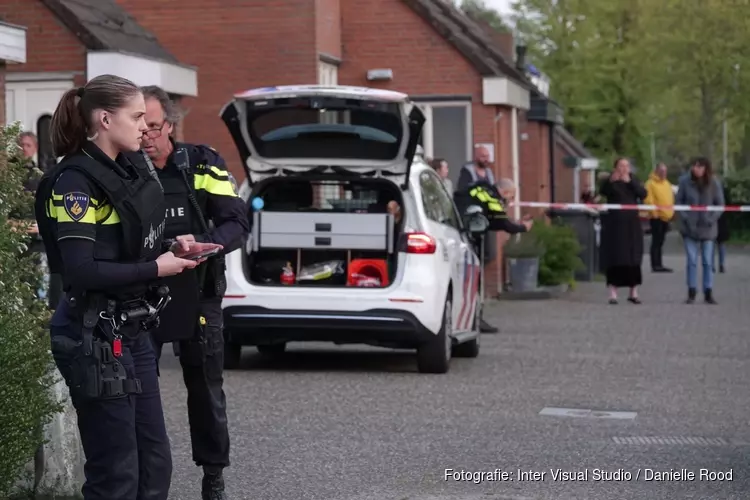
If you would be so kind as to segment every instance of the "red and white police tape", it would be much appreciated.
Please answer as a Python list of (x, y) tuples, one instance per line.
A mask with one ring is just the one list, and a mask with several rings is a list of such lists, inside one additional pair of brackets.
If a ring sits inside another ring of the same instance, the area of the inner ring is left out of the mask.
[(677, 205), (667, 206), (640, 204), (605, 204), (571, 203), (529, 202), (516, 202), (515, 205), (528, 208), (547, 208), (569, 210), (594, 210), (598, 211), (615, 210), (647, 211), (656, 210), (671, 210), (681, 212), (690, 211), (713, 212), (750, 212), (750, 205), (707, 206), (691, 205)]

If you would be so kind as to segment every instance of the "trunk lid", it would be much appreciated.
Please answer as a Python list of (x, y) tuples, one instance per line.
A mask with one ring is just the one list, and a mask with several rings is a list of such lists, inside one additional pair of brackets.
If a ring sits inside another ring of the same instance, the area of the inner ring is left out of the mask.
[(411, 102), (406, 94), (392, 91), (362, 87), (302, 85), (260, 88), (236, 94), (232, 100), (225, 105), (220, 114), (232, 137), (241, 157), (247, 178), (250, 184), (271, 176), (303, 172), (332, 172), (387, 177), (407, 188), (410, 168), (414, 159), (425, 118), (420, 109)]

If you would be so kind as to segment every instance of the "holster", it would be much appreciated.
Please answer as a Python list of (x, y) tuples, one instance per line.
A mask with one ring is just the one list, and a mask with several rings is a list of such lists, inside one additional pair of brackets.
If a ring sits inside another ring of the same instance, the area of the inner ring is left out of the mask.
[(52, 355), (58, 360), (64, 377), (74, 399), (81, 401), (100, 399), (114, 399), (141, 392), (141, 384), (139, 379), (129, 379), (122, 363), (113, 355), (111, 342), (103, 337), (107, 336), (100, 324), (99, 311), (95, 304), (91, 304), (83, 314), (82, 331), (82, 339), (78, 341), (66, 336), (53, 336), (51, 342)]

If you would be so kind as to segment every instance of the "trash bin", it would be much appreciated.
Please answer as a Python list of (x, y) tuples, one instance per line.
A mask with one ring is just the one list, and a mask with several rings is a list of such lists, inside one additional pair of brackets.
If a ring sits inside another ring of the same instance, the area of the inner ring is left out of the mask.
[(579, 255), (584, 265), (582, 270), (576, 271), (575, 278), (578, 281), (593, 281), (596, 275), (599, 271), (599, 244), (600, 222), (598, 212), (563, 210), (549, 210), (548, 215), (551, 219), (556, 220), (573, 229), (581, 246), (581, 251)]

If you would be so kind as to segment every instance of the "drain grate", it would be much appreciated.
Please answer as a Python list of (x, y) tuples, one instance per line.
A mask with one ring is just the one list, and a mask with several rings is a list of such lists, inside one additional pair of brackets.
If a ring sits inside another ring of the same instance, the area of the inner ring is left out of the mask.
[(544, 407), (539, 413), (539, 415), (547, 416), (566, 417), (588, 418), (601, 419), (622, 419), (627, 420), (636, 418), (638, 412), (618, 411), (600, 411), (588, 409), (563, 408), (549, 407)]
[(694, 437), (645, 437), (632, 436), (630, 437), (613, 437), (614, 442), (619, 445), (666, 445), (689, 446), (729, 446), (730, 444), (727, 440), (720, 438)]

